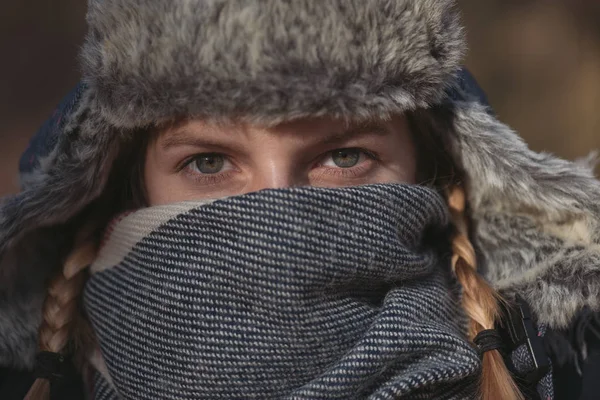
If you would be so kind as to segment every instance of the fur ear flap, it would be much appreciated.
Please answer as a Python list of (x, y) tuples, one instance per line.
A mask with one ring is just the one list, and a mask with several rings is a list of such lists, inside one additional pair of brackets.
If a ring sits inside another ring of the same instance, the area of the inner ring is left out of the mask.
[(89, 99), (85, 95), (71, 115), (65, 116), (71, 120), (60, 135), (57, 144), (49, 154), (39, 161), (39, 167), (28, 173), (27, 184), (22, 192), (3, 201), (0, 210), (0, 252), (32, 229), (63, 223), (71, 218), (102, 193), (112, 166), (120, 148), (119, 140), (121, 135), (112, 130), (94, 106), (95, 99)]
[(49, 278), (60, 269), (60, 261), (70, 241), (70, 234), (62, 225), (49, 228), (42, 228), (23, 235), (21, 239), (12, 246), (4, 249), (0, 257), (0, 366), (6, 366), (22, 369), (31, 367), (38, 347), (37, 335), (41, 320), (42, 305), (46, 296), (46, 286)]
[(69, 227), (65, 224), (102, 193), (114, 159), (119, 148), (118, 142), (119, 135), (111, 132), (103, 119), (89, 109), (90, 101), (85, 95), (71, 115), (63, 116), (70, 119), (58, 137), (56, 145), (29, 174), (24, 191), (14, 196), (4, 199), (0, 206), (0, 366), (23, 368), (31, 367), (37, 346), (37, 333), (41, 318), (41, 308), (46, 295), (47, 280), (56, 271), (72, 233)]
[(533, 152), (516, 133), (489, 113), (487, 108), (476, 102), (456, 102), (455, 107), (454, 129), (457, 134), (453, 142), (455, 157), (463, 170), (468, 171), (470, 201), (473, 208), (500, 208), (506, 210), (539, 210), (549, 218), (559, 220), (566, 216), (576, 214), (591, 214), (596, 217), (600, 214), (600, 184), (587, 164), (567, 161), (546, 153)]
[(456, 162), (464, 170), (473, 224), (473, 238), (481, 257), (480, 263), (488, 279), (509, 298), (518, 293), (526, 299), (540, 322), (555, 328), (566, 328), (579, 310), (586, 306), (596, 311), (600, 310), (600, 183), (594, 176), (589, 164), (566, 161), (550, 155), (531, 151), (519, 136), (489, 113), (488, 109), (478, 102), (461, 101), (454, 103), (454, 138), (450, 141)]
[[(12, 247), (9, 251), (5, 251), (0, 260), (0, 321), (0, 366), (5, 366), (22, 369), (32, 367), (37, 346), (37, 331), (41, 321), (41, 313), (45, 292), (45, 283), (49, 270), (37, 260), (37, 266), (39, 270), (35, 268), (22, 257), (22, 252)], [(22, 271), (30, 278), (27, 282), (23, 282), (24, 276), (18, 273)]]

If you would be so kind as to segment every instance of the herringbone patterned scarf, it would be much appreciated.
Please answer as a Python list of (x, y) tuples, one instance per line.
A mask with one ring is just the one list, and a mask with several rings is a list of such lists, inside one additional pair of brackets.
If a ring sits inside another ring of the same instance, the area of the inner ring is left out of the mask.
[(443, 199), (431, 189), (407, 185), (372, 185), (339, 189), (303, 188), (263, 191), (219, 200), (209, 204), (187, 203), (143, 209), (123, 218), (112, 227), (85, 290), (85, 307), (98, 338), (104, 363), (95, 379), (95, 399), (386, 399), (409, 398), (463, 399), (475, 396), (480, 363), (477, 353), (465, 339), (466, 318), (459, 306), (458, 287), (450, 275), (447, 215)]

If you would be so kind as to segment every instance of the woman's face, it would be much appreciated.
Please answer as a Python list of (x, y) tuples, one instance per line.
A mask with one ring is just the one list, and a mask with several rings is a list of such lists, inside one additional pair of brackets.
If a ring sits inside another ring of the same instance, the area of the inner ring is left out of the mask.
[(399, 116), (388, 121), (372, 122), (349, 126), (338, 120), (324, 118), (299, 120), (282, 124), (272, 128), (266, 128), (248, 125), (211, 125), (198, 120), (188, 121), (162, 131), (148, 146), (144, 170), (146, 192), (148, 205), (157, 205), (181, 201), (223, 197), (251, 192), (267, 188), (279, 188), (303, 186), (337, 187), (376, 183), (416, 183), (416, 153), (406, 118)]

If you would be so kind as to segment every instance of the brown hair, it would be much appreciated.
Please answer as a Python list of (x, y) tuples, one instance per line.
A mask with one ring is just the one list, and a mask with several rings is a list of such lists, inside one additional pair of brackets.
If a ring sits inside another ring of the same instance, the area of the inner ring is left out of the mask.
[[(462, 298), (462, 306), (470, 320), (467, 336), (471, 342), (481, 330), (493, 329), (500, 317), (500, 307), (501, 297), (477, 271), (477, 263), (475, 250), (469, 239), (469, 223), (466, 210), (467, 205), (462, 180), (463, 172), (456, 166), (451, 158), (450, 139), (454, 133), (452, 125), (454, 114), (450, 106), (438, 106), (428, 110), (418, 110), (409, 114), (409, 121), (419, 152), (418, 169), (422, 174), (420, 183), (437, 188), (446, 198), (455, 230), (452, 239), (452, 270), (463, 289)], [(482, 400), (523, 400), (523, 396), (507, 368), (502, 356), (498, 350), (484, 352), (482, 359), (482, 375), (480, 385), (480, 395)]]
[[(462, 173), (454, 164), (449, 152), (448, 135), (453, 134), (451, 123), (453, 113), (447, 107), (436, 107), (428, 110), (419, 110), (408, 113), (408, 119), (418, 151), (419, 184), (434, 187), (446, 196), (455, 228), (452, 244), (453, 255), (451, 266), (456, 277), (463, 288), (462, 305), (469, 319), (468, 338), (471, 342), (480, 331), (494, 328), (499, 315), (499, 296), (487, 282), (478, 274), (475, 252), (469, 238), (465, 196), (461, 181)], [(81, 290), (85, 281), (84, 271), (95, 255), (97, 236), (88, 234), (80, 235), (74, 245), (74, 249), (67, 259), (59, 276), (50, 284), (44, 310), (44, 319), (39, 332), (40, 350), (62, 353), (73, 348), (68, 346), (70, 336), (83, 345), (75, 347), (75, 351), (85, 352), (89, 340), (81, 339), (82, 333), (74, 330), (74, 326), (86, 326), (81, 310), (77, 307)], [(143, 174), (145, 151), (153, 135), (139, 132), (133, 135), (113, 170), (119, 171), (108, 180), (107, 196), (98, 203), (116, 204), (110, 213), (103, 212), (104, 222), (122, 210), (146, 206)], [(482, 375), (480, 387), (480, 397), (484, 400), (519, 400), (523, 399), (498, 350), (484, 352), (482, 363)], [(30, 400), (49, 399), (49, 383), (38, 378), (25, 399)], [(128, 179), (123, 179), (122, 171), (129, 171)], [(96, 225), (96, 235), (100, 225)], [(89, 334), (84, 327), (84, 335)]]
[[(83, 371), (87, 362), (86, 357), (87, 353), (94, 348), (96, 342), (91, 328), (81, 308), (81, 293), (87, 278), (87, 268), (96, 257), (97, 250), (106, 225), (116, 214), (125, 210), (143, 207), (145, 202), (143, 174), (145, 151), (149, 139), (148, 135), (138, 132), (125, 138), (125, 144), (111, 171), (103, 194), (78, 215), (75, 219), (83, 222), (73, 241), (71, 252), (67, 255), (60, 271), (54, 279), (50, 281), (42, 313), (42, 323), (39, 328), (38, 339), (39, 350), (56, 353), (64, 357), (73, 356), (73, 362), (79, 370)], [(27, 394), (24, 400), (48, 400), (50, 395), (50, 383), (47, 379), (37, 378)], [(123, 171), (129, 172), (124, 180)]]
[[(483, 330), (494, 329), (499, 316), (499, 295), (477, 272), (477, 263), (474, 249), (468, 238), (468, 229), (465, 214), (465, 195), (462, 187), (456, 186), (448, 194), (448, 204), (456, 230), (452, 243), (453, 254), (451, 263), (452, 269), (463, 288), (462, 301), (463, 308), (470, 319), (468, 331), (468, 336), (471, 341)], [(487, 400), (499, 399), (508, 400), (517, 399), (521, 400), (523, 397), (508, 370), (502, 356), (498, 350), (492, 350), (483, 353), (482, 365), (481, 390), (482, 399)]]
[[(73, 251), (67, 257), (59, 274), (50, 282), (46, 299), (44, 303), (42, 315), (43, 320), (39, 330), (38, 338), (40, 351), (45, 351), (59, 354), (65, 358), (68, 354), (86, 346), (87, 336), (92, 333), (85, 320), (81, 318), (80, 297), (86, 278), (86, 269), (96, 256), (97, 241), (90, 231), (82, 230), (76, 237)], [(37, 378), (27, 394), (24, 400), (44, 400), (49, 399), (50, 391), (50, 383), (47, 379)], [(79, 332), (75, 337), (80, 340), (73, 340), (75, 331)], [(77, 360), (76, 364), (81, 365), (83, 360)]]

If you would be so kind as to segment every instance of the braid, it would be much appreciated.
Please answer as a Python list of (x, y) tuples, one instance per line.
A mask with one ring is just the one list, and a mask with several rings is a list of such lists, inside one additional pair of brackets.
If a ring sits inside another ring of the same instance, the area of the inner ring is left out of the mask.
[[(474, 249), (468, 238), (468, 229), (465, 216), (465, 199), (464, 190), (455, 187), (448, 196), (449, 207), (457, 230), (452, 243), (453, 251), (452, 268), (463, 289), (462, 304), (470, 320), (468, 335), (471, 342), (480, 331), (494, 328), (499, 315), (499, 296), (489, 284), (476, 271), (477, 264)], [(511, 376), (498, 350), (492, 350), (484, 353), (482, 363), (481, 396), (482, 400), (520, 400), (524, 398)]]
[[(39, 332), (39, 345), (40, 351), (44, 351), (62, 354), (66, 352), (73, 331), (72, 327), (78, 323), (79, 298), (85, 281), (85, 269), (95, 257), (96, 249), (94, 242), (90, 241), (80, 245), (76, 244), (75, 248), (67, 258), (60, 274), (50, 283), (43, 309), (43, 320)], [(42, 400), (49, 399), (50, 391), (50, 384), (49, 379), (37, 378), (27, 394), (24, 400)]]
[[(97, 345), (90, 324), (80, 311), (80, 295), (86, 280), (86, 269), (95, 258), (105, 224), (109, 220), (120, 211), (146, 206), (143, 171), (146, 144), (155, 136), (147, 134), (137, 134), (128, 138), (129, 142), (122, 149), (114, 163), (103, 193), (79, 218), (84, 221), (83, 226), (77, 233), (73, 249), (67, 258), (61, 272), (50, 284), (43, 308), (43, 320), (39, 330), (39, 350), (63, 354), (70, 353), (75, 356), (74, 363), (81, 370), (86, 364), (85, 351)], [(44, 400), (49, 398), (50, 384), (47, 379), (37, 379), (26, 396), (24, 400)], [(123, 170), (133, 172), (123, 180)]]

